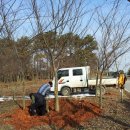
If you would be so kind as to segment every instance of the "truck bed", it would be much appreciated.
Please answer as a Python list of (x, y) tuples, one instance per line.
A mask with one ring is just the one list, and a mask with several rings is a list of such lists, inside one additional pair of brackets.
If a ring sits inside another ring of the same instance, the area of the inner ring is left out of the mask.
[[(108, 86), (117, 85), (117, 78), (103, 78), (102, 81), (102, 85)], [(89, 80), (88, 81), (88, 85), (91, 86), (95, 86), (96, 84), (96, 79), (91, 79)], [(98, 85), (100, 81), (98, 78)]]

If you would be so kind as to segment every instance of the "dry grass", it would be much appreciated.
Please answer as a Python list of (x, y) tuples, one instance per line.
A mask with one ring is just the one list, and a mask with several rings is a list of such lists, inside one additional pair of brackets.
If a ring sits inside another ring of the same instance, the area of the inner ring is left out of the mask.
[[(0, 83), (0, 90), (1, 90), (0, 92), (0, 96), (6, 96), (19, 95), (17, 96), (23, 95), (22, 91), (23, 93), (23, 87), (22, 82), (18, 81), (20, 82), (3, 83)], [(25, 95), (27, 95), (32, 92), (36, 92), (40, 86), (44, 83), (45, 83), (49, 80), (36, 80), (32, 81), (25, 81), (24, 85), (25, 89)]]

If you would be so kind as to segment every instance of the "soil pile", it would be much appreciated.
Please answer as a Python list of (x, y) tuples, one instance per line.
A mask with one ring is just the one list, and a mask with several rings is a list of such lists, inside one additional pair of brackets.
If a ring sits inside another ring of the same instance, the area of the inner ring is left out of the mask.
[(47, 126), (60, 129), (66, 129), (77, 128), (81, 127), (85, 122), (86, 125), (86, 121), (100, 115), (101, 114), (101, 110), (98, 106), (91, 102), (90, 102), (86, 99), (78, 100), (80, 99), (67, 99), (61, 98), (59, 99), (60, 105), (60, 112), (55, 112), (54, 109), (54, 99), (49, 100), (49, 108), (50, 112), (47, 114), (43, 116), (30, 116), (29, 112), (28, 111), (30, 103), (29, 101), (27, 104), (27, 106), (25, 110), (20, 109), (14, 109), (12, 113), (7, 114), (7, 113), (0, 116), (2, 118), (4, 118), (4, 122), (5, 124), (9, 124), (15, 127), (16, 130), (23, 129), (21, 130), (26, 130), (36, 126)]

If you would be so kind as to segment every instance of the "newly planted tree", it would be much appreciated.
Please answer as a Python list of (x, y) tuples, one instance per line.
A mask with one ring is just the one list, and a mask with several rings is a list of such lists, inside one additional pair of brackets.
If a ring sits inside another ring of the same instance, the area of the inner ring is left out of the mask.
[[(63, 38), (65, 38), (63, 35), (67, 32), (72, 34), (77, 32), (81, 32), (78, 34), (81, 35), (82, 33), (82, 38), (86, 33), (87, 28), (88, 30), (88, 25), (93, 15), (91, 13), (90, 20), (87, 20), (87, 25), (83, 28), (85, 29), (80, 30), (80, 24), (81, 26), (83, 16), (89, 12), (91, 10), (87, 10), (85, 7), (88, 3), (82, 0), (81, 1), (71, 0), (73, 1), (68, 0), (64, 0), (64, 1), (59, 0), (56, 2), (51, 0), (47, 1), (40, 1), (43, 5), (44, 6), (39, 6), (39, 2), (35, 0), (31, 0), (31, 7), (34, 17), (34, 18), (31, 22), (31, 18), (30, 20), (33, 30), (36, 33), (33, 39), (37, 40), (36, 41), (35, 43), (37, 46), (40, 42), (41, 47), (45, 54), (53, 70), (55, 79), (55, 111), (59, 111), (58, 91), (57, 72), (58, 67), (59, 69), (60, 63), (66, 56), (66, 51), (68, 47), (69, 50), (69, 44), (71, 47), (71, 45), (77, 49), (75, 54), (79, 55), (82, 53), (79, 51), (81, 47), (86, 48), (85, 42), (82, 42), (83, 46), (78, 43), (76, 48), (76, 43), (75, 45), (76, 40), (72, 39), (77, 36), (73, 36), (68, 39)], [(36, 25), (36, 29), (34, 28), (34, 24)], [(73, 47), (72, 50), (70, 48), (73, 54)], [(61, 38), (65, 40), (63, 40), (62, 42)], [(40, 41), (38, 37), (40, 37)], [(94, 12), (94, 11), (95, 10), (91, 11)], [(78, 35), (77, 38), (79, 37)], [(85, 54), (85, 49), (84, 52)]]

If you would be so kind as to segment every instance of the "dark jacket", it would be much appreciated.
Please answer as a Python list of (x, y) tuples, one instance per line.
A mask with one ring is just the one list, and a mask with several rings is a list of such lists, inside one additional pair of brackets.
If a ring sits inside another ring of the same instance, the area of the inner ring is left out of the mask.
[(29, 111), (30, 113), (30, 115), (44, 115), (46, 112), (46, 101), (45, 96), (42, 95), (38, 93), (32, 93), (29, 95), (32, 101)]

